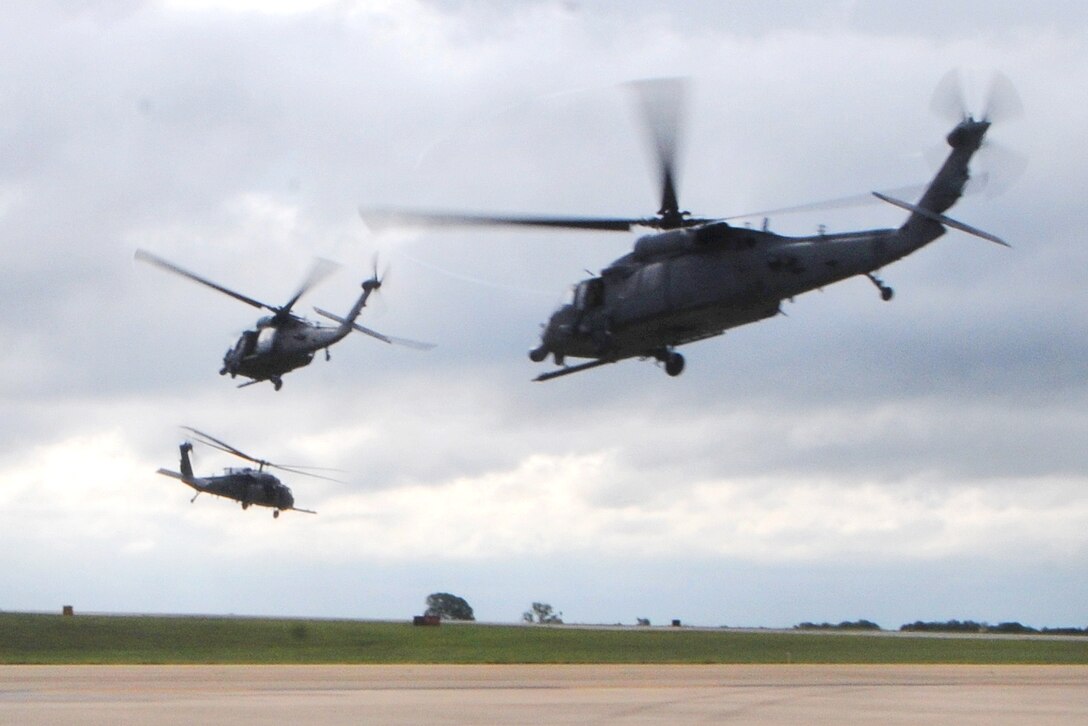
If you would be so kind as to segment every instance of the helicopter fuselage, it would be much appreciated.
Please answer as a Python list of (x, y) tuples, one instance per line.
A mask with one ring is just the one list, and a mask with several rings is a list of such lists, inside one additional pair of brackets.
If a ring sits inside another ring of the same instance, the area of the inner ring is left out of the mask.
[(259, 320), (255, 328), (244, 332), (224, 356), (220, 375), (241, 376), (252, 379), (241, 386), (266, 380), (271, 381), (277, 391), (281, 387), (283, 374), (310, 363), (317, 351), (324, 349), (328, 360), (328, 349), (355, 329), (391, 343), (393, 339), (359, 325), (355, 322), (371, 294), (381, 286), (381, 280), (376, 276), (361, 283), (362, 292), (344, 318), (318, 309), (320, 314), (333, 319), (339, 325), (327, 326), (311, 322), (291, 313), (293, 306), (304, 294), (328, 274), (334, 265), (330, 261), (318, 259), (300, 288), (285, 305), (276, 307), (239, 293), (144, 250), (136, 250), (135, 259), (149, 263), (234, 298), (253, 307), (266, 309), (275, 313)]
[[(706, 227), (671, 231), (641, 238), (634, 251), (606, 268), (600, 276), (584, 280), (575, 287), (574, 302), (557, 310), (545, 328), (542, 344), (561, 361), (566, 356), (589, 358), (651, 356), (664, 349), (721, 334), (726, 330), (777, 315), (781, 301), (853, 276), (872, 272), (908, 253), (912, 247), (893, 229), (795, 238), (717, 223)], [(648, 259), (641, 248), (653, 246), (656, 254)], [(670, 246), (676, 251), (670, 254), (663, 250)]]
[(259, 321), (255, 329), (245, 331), (224, 356), (221, 374), (239, 375), (256, 380), (266, 380), (275, 379), (292, 370), (305, 366), (311, 362), (316, 352), (329, 347), (345, 337), (351, 330), (311, 323), (293, 315), (280, 323), (270, 316)]
[(369, 295), (381, 285), (376, 278), (362, 283), (363, 292), (345, 318), (337, 318), (341, 323), (334, 327), (311, 322), (293, 314), (281, 313), (260, 318), (255, 329), (245, 331), (224, 356), (220, 375), (228, 374), (233, 378), (240, 375), (256, 382), (270, 380), (278, 391), (282, 384), (281, 375), (309, 364), (317, 351), (324, 349), (329, 358), (328, 348), (341, 340), (357, 328), (355, 321), (365, 306)]
[(892, 291), (872, 273), (943, 236), (946, 224), (1000, 243), (997, 238), (942, 216), (960, 197), (968, 178), (968, 162), (981, 143), (990, 122), (966, 118), (946, 137), (952, 151), (917, 205), (877, 196), (913, 212), (900, 228), (793, 237), (711, 221), (639, 237), (631, 252), (612, 263), (598, 275), (575, 285), (573, 302), (558, 309), (545, 324), (540, 345), (529, 354), (538, 363), (550, 354), (561, 367), (567, 357), (588, 358), (591, 362), (544, 373), (537, 381), (632, 357), (657, 358), (672, 376), (683, 371), (683, 357), (671, 350), (676, 346), (722, 334), (729, 329), (778, 315), (782, 301), (857, 275), (866, 275), (879, 289), (884, 300), (892, 298)]
[[(279, 516), (280, 511), (295, 510), (293, 495), (289, 487), (284, 484), (274, 475), (264, 470), (247, 467), (239, 468), (227, 468), (223, 474), (204, 477), (198, 477), (194, 475), (189, 455), (193, 444), (186, 442), (180, 445), (180, 473), (165, 469), (159, 469), (157, 473), (180, 480), (198, 493), (193, 498), (201, 494), (208, 494), (233, 500), (239, 502), (244, 510), (254, 505), (272, 508), (275, 517)], [(310, 510), (296, 510), (311, 513)]]
[(244, 509), (252, 505), (264, 506), (280, 510), (292, 509), (294, 505), (294, 499), (290, 489), (276, 477), (270, 473), (249, 468), (228, 469), (223, 475), (203, 478), (204, 486), (200, 488), (201, 492), (232, 499), (241, 503)]

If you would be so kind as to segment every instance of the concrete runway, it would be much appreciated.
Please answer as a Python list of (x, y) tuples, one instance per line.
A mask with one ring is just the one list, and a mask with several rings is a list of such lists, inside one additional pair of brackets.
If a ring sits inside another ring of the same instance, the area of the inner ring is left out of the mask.
[(611, 666), (407, 666), (0, 666), (0, 724), (111, 724), (264, 724), (268, 723), (369, 724), (672, 724), (681, 723), (750, 724), (1033, 724), (1088, 724), (1088, 666), (821, 666), (817, 665)]

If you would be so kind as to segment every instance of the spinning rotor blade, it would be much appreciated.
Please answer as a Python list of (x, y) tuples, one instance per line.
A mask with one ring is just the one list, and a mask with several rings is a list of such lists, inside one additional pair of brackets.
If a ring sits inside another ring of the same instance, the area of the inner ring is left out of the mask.
[(984, 191), (987, 198), (992, 198), (1002, 194), (1014, 185), (1027, 168), (1028, 160), (1022, 155), (996, 142), (986, 141), (979, 153), (980, 161), (979, 166), (982, 171), (971, 179), (968, 189), (971, 190), (970, 184), (979, 179), (979, 190)]
[(957, 123), (968, 117), (967, 103), (965, 99), (960, 71), (952, 68), (940, 81), (934, 91), (930, 105), (931, 111), (936, 115), (953, 123)]
[(269, 462), (253, 457), (212, 436), (190, 427), (182, 426), (183, 429), (193, 434), (203, 444), (238, 457), (263, 466), (270, 465)]
[[(309, 467), (277, 465), (271, 462), (253, 457), (239, 450), (223, 441), (191, 427), (183, 426), (182, 428), (195, 436), (200, 443), (257, 464), (262, 467), (274, 468), (296, 474), (343, 483), (339, 480), (304, 470), (306, 468), (320, 469), (320, 467)], [(331, 468), (326, 470), (333, 471)]]
[[(729, 222), (742, 219), (750, 219), (758, 217), (767, 217), (804, 212), (856, 207), (875, 203), (872, 194), (868, 193), (853, 195), (804, 204), (724, 217), (721, 221)], [(927, 184), (923, 183), (883, 191), (886, 195), (898, 197), (906, 197), (919, 196), (925, 191)]]
[(294, 474), (340, 483), (347, 483), (342, 480), (308, 471), (301, 467), (288, 466), (275, 464), (269, 462), (265, 462), (265, 466)]
[(309, 272), (307, 277), (295, 294), (285, 305), (274, 311), (279, 315), (283, 316), (288, 314), (296, 302), (307, 292), (339, 268), (339, 264), (323, 258), (316, 258)]
[(618, 217), (589, 217), (514, 215), (482, 215), (359, 207), (360, 216), (375, 233), (391, 227), (458, 227), (519, 226), (615, 231), (629, 231), (632, 227), (639, 226), (666, 230), (702, 224), (715, 220), (690, 218), (679, 208), (676, 186), (676, 160), (687, 82), (680, 78), (661, 78), (633, 82), (628, 84), (635, 94), (640, 113), (654, 151), (661, 188), (660, 207), (655, 216), (640, 218)]
[[(1023, 105), (1015, 88), (1009, 79), (1002, 72), (994, 71), (991, 76), (980, 119), (993, 122), (1003, 122), (1017, 119), (1023, 115)], [(937, 115), (950, 121), (956, 123), (972, 116), (965, 95), (961, 74), (958, 69), (953, 69), (944, 76), (935, 89), (931, 102), (931, 108)]]
[(661, 187), (661, 199), (658, 214), (662, 219), (663, 227), (683, 226), (678, 203), (675, 179), (677, 146), (684, 113), (684, 103), (687, 85), (683, 78), (661, 78), (631, 82), (630, 86), (636, 94), (641, 114), (655, 152)]
[(142, 249), (137, 249), (134, 256), (136, 260), (143, 261), (179, 275), (223, 293), (240, 301), (257, 308), (263, 308), (275, 312), (277, 308), (236, 292), (195, 274)]
[(364, 222), (376, 233), (389, 228), (436, 227), (524, 226), (583, 229), (607, 231), (629, 231), (632, 226), (645, 224), (651, 220), (624, 218), (565, 217), (557, 216), (527, 216), (479, 215), (437, 212), (428, 212), (360, 207), (359, 212)]
[(992, 76), (986, 103), (984, 107), (983, 117), (985, 120), (1005, 122), (1017, 119), (1023, 116), (1024, 110), (1022, 102), (1013, 84), (1003, 73), (995, 71)]
[[(1021, 155), (988, 139), (983, 142), (978, 158), (977, 173), (973, 174), (967, 192), (974, 193), (984, 189), (988, 197), (997, 196), (1013, 185), (1027, 167), (1027, 160)], [(1024, 110), (1020, 97), (1012, 83), (1002, 72), (994, 71), (991, 75), (980, 120), (992, 123), (1014, 120), (1023, 116)], [(973, 117), (966, 102), (960, 73), (954, 69), (947, 74), (937, 86), (930, 106), (935, 112), (957, 123)], [(947, 150), (942, 147), (926, 157), (938, 161), (932, 166), (938, 166)]]

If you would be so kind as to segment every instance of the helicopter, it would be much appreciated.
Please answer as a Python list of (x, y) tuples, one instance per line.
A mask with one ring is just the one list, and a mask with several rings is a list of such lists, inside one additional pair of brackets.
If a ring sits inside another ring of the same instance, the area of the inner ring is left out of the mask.
[(238, 501), (244, 510), (254, 505), (274, 508), (273, 517), (278, 519), (280, 512), (288, 510), (316, 514), (316, 511), (295, 507), (292, 491), (275, 476), (264, 469), (271, 468), (333, 481), (337, 480), (303, 470), (313, 467), (283, 466), (255, 458), (214, 437), (189, 427), (182, 427), (200, 443), (257, 464), (259, 468), (227, 468), (222, 476), (198, 477), (194, 475), (190, 459), (193, 443), (187, 440), (180, 445), (180, 473), (162, 468), (158, 469), (157, 473), (177, 479), (197, 491), (190, 501), (194, 501), (202, 492)]
[[(655, 153), (661, 188), (659, 211), (646, 218), (487, 215), (360, 208), (361, 217), (375, 232), (391, 226), (459, 227), (468, 226), (520, 226), (625, 232), (640, 226), (658, 231), (638, 237), (631, 251), (573, 288), (573, 300), (556, 310), (543, 327), (540, 344), (528, 354), (537, 364), (551, 355), (557, 367), (534, 378), (543, 381), (632, 358), (656, 360), (673, 378), (684, 372), (685, 360), (675, 347), (718, 336), (730, 329), (780, 315), (782, 301), (861, 274), (874, 284), (885, 302), (895, 293), (877, 274), (881, 268), (927, 245), (953, 228), (1008, 247), (1001, 238), (952, 219), (944, 214), (960, 197), (969, 178), (968, 164), (991, 126), (993, 111), (1019, 113), (1019, 101), (1006, 77), (995, 74), (986, 110), (977, 121), (967, 110), (957, 76), (953, 71), (939, 85), (932, 104), (954, 112), (957, 123), (945, 139), (952, 149), (916, 204), (874, 191), (876, 198), (910, 212), (901, 227), (795, 237), (776, 234), (767, 229), (766, 217), (762, 229), (731, 226), (727, 220), (744, 217), (702, 218), (680, 209), (675, 180), (676, 143), (685, 85), (683, 78), (656, 79), (632, 82)], [(590, 359), (575, 365), (566, 365), (567, 358)]]
[(241, 376), (251, 379), (238, 387), (243, 387), (268, 380), (278, 392), (282, 385), (282, 374), (309, 364), (317, 351), (324, 349), (326, 361), (330, 359), (329, 347), (343, 339), (354, 330), (388, 343), (424, 350), (434, 348), (433, 344), (385, 335), (355, 322), (373, 292), (381, 287), (382, 281), (375, 270), (373, 276), (362, 283), (362, 293), (348, 313), (343, 317), (315, 307), (316, 313), (337, 323), (335, 327), (311, 322), (292, 313), (293, 306), (306, 292), (332, 272), (337, 265), (327, 260), (318, 259), (297, 291), (283, 306), (275, 307), (241, 294), (222, 286), (142, 249), (137, 249), (135, 259), (154, 265), (209, 287), (254, 307), (269, 310), (274, 315), (262, 317), (253, 330), (246, 330), (224, 356), (220, 375)]

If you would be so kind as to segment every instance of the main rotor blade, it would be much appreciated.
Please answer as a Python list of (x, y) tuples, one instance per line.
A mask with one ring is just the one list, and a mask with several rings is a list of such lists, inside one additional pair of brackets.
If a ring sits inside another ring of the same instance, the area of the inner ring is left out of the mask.
[[(748, 219), (759, 217), (767, 217), (813, 211), (821, 211), (875, 204), (876, 199), (868, 192), (863, 194), (853, 195), (803, 204), (723, 217), (721, 221), (731, 222), (735, 220)], [(928, 184), (923, 183), (882, 191), (886, 195), (898, 197), (911, 197), (920, 196), (925, 190)]]
[(260, 465), (268, 465), (268, 462), (251, 456), (233, 447), (225, 442), (193, 428), (186, 426), (182, 426), (181, 428), (190, 432), (196, 436), (201, 443)]
[(257, 308), (262, 308), (275, 311), (274, 307), (229, 289), (182, 268), (160, 257), (141, 249), (137, 249), (134, 256), (136, 260), (143, 261), (179, 275), (223, 293), (240, 301)]
[(677, 148), (685, 109), (686, 80), (682, 78), (660, 78), (632, 82), (630, 86), (635, 91), (643, 120), (655, 152), (661, 187), (661, 201), (658, 213), (671, 226), (674, 219), (679, 221), (679, 208), (675, 181)]
[(652, 225), (654, 220), (626, 218), (569, 217), (556, 216), (482, 215), (360, 207), (359, 212), (364, 222), (376, 233), (389, 228), (440, 227), (531, 226), (535, 227), (566, 228), (608, 231), (628, 231), (635, 225)]
[(191, 433), (204, 445), (229, 453), (264, 467), (273, 468), (297, 474), (340, 483), (345, 483), (337, 479), (308, 471), (304, 469), (314, 469), (330, 471), (341, 471), (336, 469), (327, 469), (319, 467), (304, 467), (300, 465), (292, 466), (280, 465), (248, 455), (223, 441), (205, 433), (187, 426), (180, 427)]
[(298, 467), (279, 465), (268, 462), (264, 462), (265, 467), (273, 468), (299, 475), (340, 483), (347, 483), (342, 480), (308, 471)]
[(305, 280), (292, 298), (283, 306), (275, 311), (280, 315), (287, 315), (293, 307), (296, 302), (307, 292), (326, 278), (340, 266), (337, 263), (323, 258), (316, 258)]

